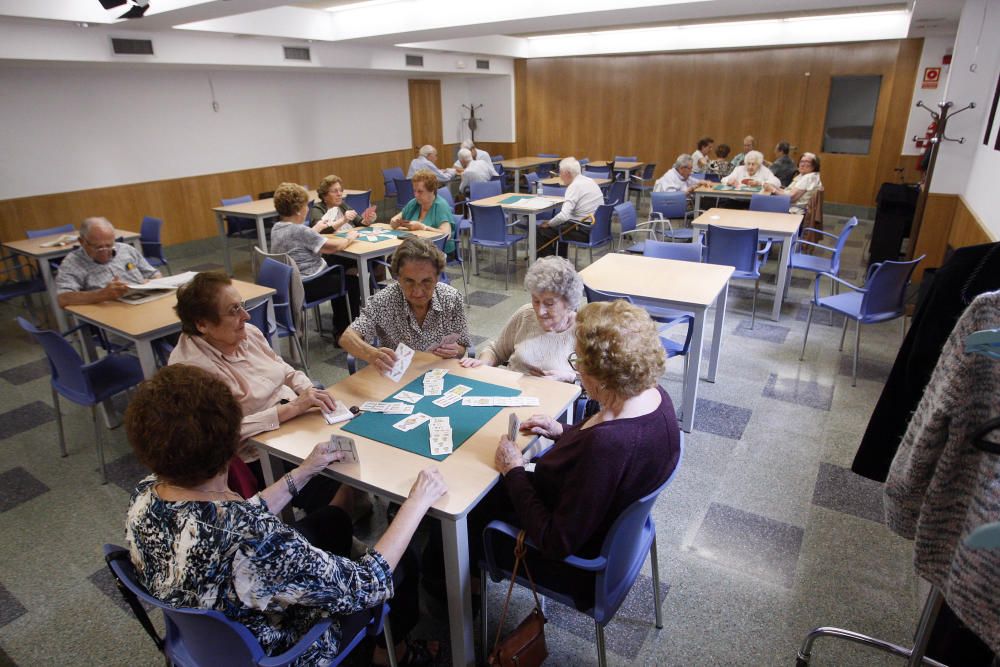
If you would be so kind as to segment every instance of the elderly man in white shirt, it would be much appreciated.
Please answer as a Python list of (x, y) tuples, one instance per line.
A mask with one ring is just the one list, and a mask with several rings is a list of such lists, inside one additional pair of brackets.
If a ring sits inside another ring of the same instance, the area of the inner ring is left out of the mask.
[(736, 187), (742, 186), (755, 187), (762, 187), (768, 184), (775, 188), (781, 188), (781, 181), (763, 164), (764, 158), (760, 151), (753, 150), (746, 153), (742, 164), (734, 169), (729, 176), (723, 179), (724, 184)]
[[(560, 212), (547, 221), (540, 223), (538, 227), (538, 256), (545, 256), (555, 254), (557, 245), (560, 256), (567, 257), (568, 246), (556, 243), (554, 239), (559, 235), (559, 228), (566, 223), (577, 223), (594, 214), (598, 207), (604, 203), (604, 197), (597, 183), (589, 177), (582, 175), (580, 163), (572, 156), (559, 161), (559, 176), (563, 185), (567, 186), (564, 202)], [(575, 226), (562, 234), (564, 239), (586, 241), (590, 238), (587, 230)]]
[(479, 160), (474, 159), (469, 149), (463, 148), (458, 151), (458, 163), (462, 169), (459, 190), (462, 194), (469, 195), (471, 183), (486, 182), (492, 179), (486, 164)]
[(438, 180), (442, 182), (446, 182), (452, 179), (455, 175), (455, 170), (450, 169), (441, 170), (435, 165), (438, 155), (436, 148), (430, 145), (425, 145), (420, 148), (418, 157), (411, 161), (407, 174), (407, 178), (412, 178), (415, 173), (421, 169), (425, 169), (434, 173)]
[(694, 160), (692, 155), (684, 153), (678, 156), (674, 164), (654, 185), (654, 192), (670, 192), (679, 191), (689, 195), (697, 187), (706, 181), (691, 178)]
[[(465, 149), (469, 151), (473, 160), (483, 162), (491, 178), (499, 175), (488, 152), (475, 146), (471, 140), (464, 140), (461, 145), (460, 149)], [(459, 156), (453, 166), (456, 173), (461, 174), (464, 167)]]

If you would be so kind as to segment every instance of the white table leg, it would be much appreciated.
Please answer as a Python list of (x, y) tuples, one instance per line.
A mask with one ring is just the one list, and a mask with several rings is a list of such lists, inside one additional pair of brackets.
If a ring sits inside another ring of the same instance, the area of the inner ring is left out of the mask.
[(694, 211), (701, 211), (701, 205), (702, 193), (699, 191), (695, 191), (694, 195), (693, 208)]
[(710, 362), (708, 372), (707, 381), (714, 383), (721, 349), (724, 323), (724, 318), (727, 304), (728, 288), (728, 282), (719, 293), (716, 303), (715, 323), (714, 321), (712, 347), (710, 353)]
[(520, 169), (518, 168), (513, 169), (514, 173), (514, 193), (519, 193), (520, 183)]
[(537, 258), (537, 214), (534, 210), (528, 213), (528, 261), (529, 267)]
[(218, 233), (222, 241), (225, 269), (228, 275), (232, 276), (233, 274), (231, 262), (228, 235), (226, 234), (225, 223), (223, 214), (219, 212), (215, 212)]
[(466, 516), (453, 520), (447, 517), (440, 518), (445, 564), (445, 574), (448, 602), (449, 627), (453, 667), (473, 666), (476, 662), (472, 632), (473, 626), (471, 599), (471, 583)]
[(700, 365), (703, 349), (703, 339), (707, 309), (694, 310), (694, 321), (692, 325), (694, 329), (688, 353), (690, 358), (684, 384), (684, 392), (682, 402), (682, 409), (681, 428), (688, 433), (692, 432), (700, 371)]
[(44, 259), (37, 260), (49, 298), (50, 304), (56, 326), (60, 333), (65, 331), (69, 328), (66, 317), (64, 312), (58, 303), (57, 292), (49, 261), (50, 260)]
[(257, 215), (256, 218), (256, 226), (259, 246), (265, 253), (269, 252), (267, 242), (264, 220), (264, 216)]
[(780, 236), (781, 244), (781, 251), (778, 264), (777, 282), (775, 286), (775, 292), (772, 310), (772, 321), (779, 321), (785, 290), (786, 276), (790, 259), (790, 251), (792, 243), (792, 235)]
[(360, 284), (360, 298), (362, 306), (366, 305), (371, 296), (370, 278), (369, 274), (368, 261), (366, 258), (358, 257), (357, 261), (358, 267), (358, 273)]
[(145, 380), (146, 379), (151, 379), (155, 374), (157, 370), (157, 366), (154, 353), (152, 346), (152, 340), (147, 338), (134, 340)]

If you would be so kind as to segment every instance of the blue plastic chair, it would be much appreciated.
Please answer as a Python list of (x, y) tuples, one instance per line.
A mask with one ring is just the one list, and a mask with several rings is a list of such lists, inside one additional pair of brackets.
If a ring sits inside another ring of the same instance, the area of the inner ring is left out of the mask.
[(637, 156), (627, 156), (615, 155), (613, 162), (637, 162), (639, 161)]
[(276, 332), (279, 338), (290, 337), (303, 364), (306, 369), (305, 357), (295, 324), (290, 301), (290, 286), (293, 273), (291, 267), (267, 256), (262, 262), (257, 278), (257, 283), (271, 288), (275, 290), (272, 300), (275, 317)]
[(398, 198), (395, 182), (396, 179), (405, 179), (405, 175), (402, 168), (396, 167), (381, 170), (383, 176), (384, 186), (384, 199), (393, 198), (396, 200), (396, 209), (401, 208)]
[(760, 193), (754, 193), (751, 197), (749, 210), (756, 211), (782, 213), (788, 213), (790, 206), (790, 195), (772, 195)]
[(412, 180), (403, 178), (396, 178), (394, 180), (397, 202), (397, 208), (401, 211), (407, 203), (414, 199)]
[(344, 203), (351, 209), (357, 211), (359, 215), (371, 206), (371, 201), (372, 191), (370, 190), (357, 194), (344, 194)]
[(691, 176), (690, 178), (694, 180), (706, 180), (706, 173), (704, 172), (692, 172)]
[[(638, 222), (635, 206), (630, 202), (626, 202), (614, 206), (614, 211), (619, 221), (620, 230), (619, 237), (619, 249), (629, 253), (640, 254), (644, 252), (644, 248), (651, 235), (655, 237), (655, 231), (654, 223), (650, 221)], [(626, 248), (626, 238), (634, 234), (646, 234), (647, 240), (634, 243)]]
[(530, 193), (536, 193), (538, 184), (545, 176), (541, 175), (537, 173), (525, 173), (526, 187), (526, 191)]
[(271, 299), (266, 299), (256, 305), (246, 310), (250, 318), (250, 323), (254, 325), (257, 329), (261, 331), (270, 346), (276, 331), (276, 324), (270, 320), (268, 313), (268, 305)]
[(737, 279), (751, 279), (755, 281), (752, 306), (751, 330), (755, 325), (756, 301), (759, 289), (760, 267), (766, 260), (771, 247), (771, 241), (766, 241), (763, 248), (759, 247), (759, 230), (755, 228), (747, 229), (730, 228), (709, 224), (705, 241), (706, 249), (705, 263), (733, 266), (735, 270), (731, 277)]
[(97, 405), (143, 381), (143, 373), (139, 360), (133, 356), (124, 354), (111, 354), (91, 363), (84, 363), (74, 347), (58, 332), (40, 329), (20, 315), (16, 322), (43, 347), (50, 366), (52, 396), (57, 418), (61, 456), (67, 456), (59, 395), (77, 404), (90, 407), (94, 426), (97, 455), (103, 485), (107, 482), (103, 446), (97, 412)]
[(469, 208), (471, 212), (473, 224), (471, 241), (475, 253), (475, 246), (496, 249), (504, 248), (505, 252), (505, 291), (508, 287), (510, 268), (510, 248), (526, 238), (526, 234), (509, 234), (505, 214), (501, 206), (483, 206), (470, 204)]
[(149, 216), (144, 216), (141, 223), (140, 230), (140, 241), (142, 248), (143, 255), (153, 267), (165, 267), (170, 274), (169, 264), (163, 252), (163, 247), (161, 239), (161, 230), (163, 223), (161, 219)]
[(494, 154), (491, 158), (492, 163), (493, 161), (495, 168), (497, 163), (501, 162), (505, 159), (503, 155), (499, 154)]
[[(842, 253), (850, 234), (858, 224), (857, 218), (853, 217), (845, 223), (839, 235), (812, 228), (806, 228), (802, 231), (808, 231), (836, 239), (836, 244), (832, 247), (800, 239), (795, 240), (791, 249), (789, 279), (791, 275), (791, 270), (797, 269), (811, 271), (817, 274), (822, 273), (839, 276), (839, 272)], [(802, 246), (814, 248), (814, 252), (821, 252), (830, 253), (829, 257), (801, 252)], [(835, 294), (839, 291), (838, 284), (834, 283), (833, 290)]]
[(73, 224), (64, 224), (56, 227), (32, 230), (25, 230), (26, 238), (31, 239), (58, 234), (67, 234), (74, 233), (76, 230)]
[[(615, 615), (627, 596), (640, 572), (648, 554), (650, 560), (656, 628), (662, 628), (660, 585), (655, 527), (650, 513), (658, 497), (675, 478), (681, 466), (684, 452), (684, 435), (681, 431), (678, 464), (666, 481), (653, 491), (629, 505), (613, 523), (605, 538), (599, 555), (595, 558), (567, 557), (561, 561), (574, 569), (595, 573), (594, 606), (583, 613), (594, 619), (599, 666), (606, 666), (604, 627)], [(489, 646), (486, 574), (495, 582), (510, 578), (511, 572), (499, 566), (496, 561), (493, 540), (495, 535), (504, 535), (515, 540), (521, 528), (502, 521), (491, 521), (484, 530), (483, 537), (485, 562), (480, 562), (481, 624), (482, 647)], [(539, 594), (572, 608), (576, 608), (571, 592), (554, 588), (543, 578), (536, 578), (535, 583)], [(522, 586), (530, 585), (522, 571), (515, 581)], [(529, 539), (525, 539), (525, 546), (537, 552), (537, 546)]]
[(616, 180), (611, 183), (609, 188), (606, 190), (604, 199), (606, 204), (613, 206), (627, 201), (629, 197), (628, 193), (629, 181)]
[[(847, 328), (848, 320), (854, 320), (857, 324), (853, 359), (852, 386), (856, 386), (861, 324), (872, 324), (891, 320), (904, 316), (906, 290), (916, 265), (926, 256), (922, 256), (909, 262), (886, 261), (873, 264), (869, 267), (863, 287), (856, 286), (836, 276), (820, 273), (815, 277), (813, 298), (810, 304), (800, 361), (803, 360), (814, 307), (818, 306), (845, 315), (839, 350), (842, 350)], [(847, 287), (852, 291), (823, 297), (819, 297), (819, 284), (825, 274), (833, 281)], [(905, 328), (905, 318), (902, 322)]]
[(601, 165), (593, 163), (588, 163), (583, 170), (583, 174), (591, 178), (611, 178), (611, 169), (606, 165)]
[[(227, 235), (248, 238), (256, 238), (256, 221), (252, 218), (234, 216), (226, 215), (227, 229)], [(221, 198), (221, 206), (231, 206), (245, 203), (249, 203), (253, 201), (251, 195), (248, 194), (233, 198)]]
[[(466, 300), (468, 303), (468, 297), (467, 282), (461, 244), (456, 243), (455, 248), (455, 253), (456, 259), (453, 263), (457, 263), (461, 270), (463, 284), (463, 288)], [(445, 248), (448, 237), (442, 237), (433, 241), (440, 251), (445, 252)], [(450, 279), (446, 271), (443, 271), (440, 276), (441, 282), (451, 285)], [(452, 213), (453, 223), (453, 229), (457, 229), (459, 215)]]
[(639, 208), (642, 202), (642, 197), (644, 193), (651, 192), (655, 184), (655, 175), (656, 163), (648, 163), (644, 165), (641, 174), (632, 174), (629, 192), (637, 194), (636, 203), (636, 207)]
[(585, 158), (580, 158), (578, 161), (581, 166), (582, 167), (583, 167), (589, 164), (590, 162), (589, 158), (583, 157)]
[(34, 318), (34, 305), (30, 295), (47, 292), (45, 284), (33, 262), (27, 260), (21, 255), (3, 252), (0, 256), (0, 303), (21, 297), (25, 298), (25, 306)]
[[(673, 192), (651, 192), (650, 216), (649, 220), (664, 223), (666, 228), (660, 232), (663, 237), (675, 241), (684, 239), (692, 240), (694, 236), (694, 229), (686, 225), (691, 214), (687, 208), (687, 197), (685, 193), (678, 191)], [(674, 228), (672, 221), (679, 221), (680, 227)]]
[[(245, 625), (229, 619), (219, 611), (207, 609), (174, 607), (151, 595), (139, 581), (127, 550), (117, 545), (105, 544), (103, 548), (105, 560), (115, 580), (119, 591), (141, 624), (170, 664), (180, 667), (194, 667), (224, 665), (238, 665), (268, 667), (281, 667), (297, 661), (332, 625), (333, 619), (328, 617), (320, 620), (291, 647), (283, 653), (273, 656), (267, 656), (258, 641)], [(376, 636), (384, 631), (388, 647), (393, 645), (388, 624), (384, 623), (389, 610), (387, 603), (369, 610), (372, 615), (360, 629), (343, 637), (341, 649), (331, 666), (340, 665), (366, 636)], [(164, 615), (165, 634), (161, 639), (150, 621), (143, 605), (159, 609)]]
[[(303, 286), (332, 272), (338, 274), (338, 281), (339, 289), (331, 292), (311, 301), (304, 300), (302, 306), (303, 338), (302, 345), (303, 351), (308, 352), (308, 326), (306, 326), (306, 315), (309, 310), (315, 309), (315, 319), (318, 332), (322, 336), (322, 319), (318, 307), (323, 303), (330, 302), (333, 309), (333, 300), (342, 298), (348, 315), (348, 322), (354, 320), (348, 295), (345, 269), (341, 264), (327, 265), (322, 271), (307, 278), (302, 278)], [(303, 355), (303, 366), (308, 369), (307, 358)]]
[[(693, 330), (693, 314), (668, 308), (648, 306), (639, 299), (626, 295), (619, 295), (600, 291), (584, 285), (585, 296), (588, 302), (612, 301), (621, 299), (644, 308), (650, 315), (651, 319), (661, 324), (666, 325), (659, 329), (661, 344), (668, 358), (687, 355)], [(687, 331), (684, 343), (678, 343), (663, 336), (666, 331), (678, 324), (687, 324)]]
[(576, 263), (576, 258), (580, 248), (587, 248), (589, 252), (589, 262), (593, 264), (593, 248), (612, 244), (613, 240), (611, 232), (611, 221), (614, 210), (612, 205), (599, 205), (594, 214), (594, 222), (588, 225), (584, 223), (576, 223), (577, 228), (588, 230), (589, 237), (587, 241), (581, 241), (563, 238), (563, 230), (573, 225), (568, 223), (559, 228), (559, 238), (558, 242), (578, 249), (574, 253), (574, 267)]
[(702, 262), (703, 247), (701, 243), (683, 243), (665, 242), (654, 240), (650, 240), (645, 243), (643, 252), (644, 256), (693, 262)]
[(469, 201), (472, 202), (482, 199), (502, 194), (502, 183), (499, 181), (488, 181), (484, 182), (470, 183), (470, 190)]

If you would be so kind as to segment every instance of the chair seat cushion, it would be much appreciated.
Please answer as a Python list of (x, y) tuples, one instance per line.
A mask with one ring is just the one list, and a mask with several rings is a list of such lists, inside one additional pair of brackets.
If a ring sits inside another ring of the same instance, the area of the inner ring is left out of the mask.
[(807, 270), (817, 272), (830, 272), (833, 263), (829, 257), (825, 257), (805, 254), (796, 252), (792, 254), (790, 262), (791, 268)]
[(822, 297), (818, 300), (817, 305), (843, 314), (854, 319), (859, 319), (861, 305), (864, 293), (851, 291), (829, 296)]
[(97, 402), (101, 402), (137, 384), (143, 380), (143, 374), (140, 362), (135, 356), (124, 354), (113, 354), (99, 360), (93, 364), (84, 367), (84, 372), (89, 378), (93, 396), (87, 394), (65, 386), (54, 380), (53, 384), (59, 393), (68, 399), (76, 403), (89, 406)]
[(678, 228), (673, 230), (669, 229), (664, 230), (664, 236), (673, 239), (693, 239), (694, 230), (690, 228)]
[(627, 248), (624, 250), (628, 253), (643, 254), (645, 249), (645, 242), (638, 242)]

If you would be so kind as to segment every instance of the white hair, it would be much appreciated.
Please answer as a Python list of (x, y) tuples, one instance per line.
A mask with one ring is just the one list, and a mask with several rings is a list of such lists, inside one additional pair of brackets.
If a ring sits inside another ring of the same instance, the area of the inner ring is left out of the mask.
[(557, 256), (541, 257), (533, 263), (526, 273), (524, 284), (525, 288), (530, 294), (535, 295), (545, 292), (550, 292), (556, 294), (565, 300), (572, 310), (577, 310), (580, 304), (583, 292), (583, 282), (572, 263), (565, 259)]
[(684, 167), (688, 167), (693, 166), (693, 157), (689, 154), (685, 153), (678, 156), (673, 166), (674, 169), (678, 169)]
[(85, 239), (88, 239), (90, 231), (96, 227), (106, 226), (110, 229), (113, 229), (113, 226), (107, 218), (103, 217), (87, 217), (80, 225), (79, 235)]
[(430, 145), (423, 145), (419, 150), (419, 154), (423, 157), (427, 157), (432, 154), (436, 154), (437, 150), (434, 146)]
[(581, 166), (578, 160), (574, 157), (568, 157), (562, 159), (559, 163), (559, 171), (568, 173), (575, 178), (577, 176), (581, 174)]
[(764, 155), (759, 151), (754, 150), (746, 153), (744, 157), (744, 163), (749, 162), (756, 162), (763, 165)]
[(466, 149), (470, 150), (474, 148), (474, 144), (472, 140), (467, 139), (467, 140), (462, 141), (461, 146), (462, 149)]
[(463, 146), (458, 152), (457, 156), (460, 161), (465, 162), (472, 160), (472, 155), (471, 151), (467, 148)]

